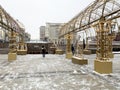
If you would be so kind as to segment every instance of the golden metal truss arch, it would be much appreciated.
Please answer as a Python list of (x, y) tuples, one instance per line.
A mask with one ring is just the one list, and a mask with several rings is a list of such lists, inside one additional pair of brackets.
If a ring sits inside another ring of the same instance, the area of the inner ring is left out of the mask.
[(62, 37), (67, 34), (72, 32), (76, 32), (84, 30), (90, 28), (93, 23), (98, 22), (101, 17), (105, 18), (105, 20), (113, 20), (120, 17), (120, 0), (96, 0), (90, 4), (82, 11), (77, 15), (74, 17), (67, 23), (63, 26), (62, 27), (60, 33), (60, 37)]
[(17, 22), (13, 19), (14, 18), (10, 16), (2, 7), (1, 5), (0, 8), (0, 27), (1, 27), (9, 31), (10, 30), (12, 30), (22, 35), (22, 33), (20, 27)]

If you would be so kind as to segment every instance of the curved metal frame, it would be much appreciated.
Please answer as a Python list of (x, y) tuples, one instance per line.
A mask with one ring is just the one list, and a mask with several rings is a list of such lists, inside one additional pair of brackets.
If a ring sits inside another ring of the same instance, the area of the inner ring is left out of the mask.
[(9, 30), (13, 30), (13, 31), (17, 32), (22, 35), (22, 33), (20, 27), (16, 21), (1, 7), (3, 6), (0, 6), (0, 27), (4, 28), (9, 31)]
[[(89, 5), (88, 6), (87, 8), (86, 8), (73, 18), (61, 28), (60, 35), (60, 37), (62, 37), (67, 34), (72, 32), (76, 32), (84, 30), (91, 27), (91, 25), (97, 22), (98, 22), (98, 20), (102, 17), (106, 19), (106, 21), (108, 20), (112, 20), (120, 17), (120, 0), (97, 0), (95, 1)], [(69, 27), (72, 25), (75, 25), (75, 27), (70, 29)], [(79, 27), (76, 27), (76, 23), (77, 25), (79, 21)]]

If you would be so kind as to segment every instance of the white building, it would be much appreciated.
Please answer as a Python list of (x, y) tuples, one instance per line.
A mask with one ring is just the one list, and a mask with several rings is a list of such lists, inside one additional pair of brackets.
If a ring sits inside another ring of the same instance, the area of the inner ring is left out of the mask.
[(43, 41), (45, 40), (45, 26), (40, 26), (40, 40)]
[(59, 34), (60, 28), (63, 24), (64, 23), (46, 23), (45, 34), (45, 36), (48, 40), (53, 42), (54, 43), (58, 43)]

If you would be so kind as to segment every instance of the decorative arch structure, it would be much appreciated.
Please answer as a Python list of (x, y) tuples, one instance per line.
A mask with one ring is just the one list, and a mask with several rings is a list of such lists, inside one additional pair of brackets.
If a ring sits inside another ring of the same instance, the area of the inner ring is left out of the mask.
[(16, 21), (1, 7), (3, 6), (0, 6), (0, 27), (4, 28), (4, 29), (9, 31), (12, 30), (15, 32), (16, 32), (22, 35), (22, 33), (20, 27)]
[[(96, 0), (87, 7), (63, 26), (62, 27), (60, 33), (60, 38), (64, 37), (65, 35), (69, 35), (80, 31), (84, 31), (85, 33), (86, 29), (88, 29), (92, 27), (95, 29), (97, 36), (96, 34), (97, 43), (96, 41), (97, 46), (96, 53), (96, 58), (94, 62), (94, 67), (95, 71), (99, 72), (100, 73), (105, 73), (107, 74), (112, 73), (112, 61), (110, 61), (110, 58), (113, 58), (112, 47), (112, 40), (113, 40), (115, 36), (113, 32), (112, 34), (113, 25), (115, 24), (114, 20), (120, 17), (120, 0)], [(77, 62), (81, 61), (80, 59), (72, 58), (72, 61), (77, 60)], [(69, 45), (66, 46), (70, 46), (70, 43)], [(83, 62), (85, 61), (84, 59)]]
[(99, 21), (101, 17), (108, 21), (111, 20), (113, 20), (120, 17), (120, 0), (95, 0), (95, 1), (88, 5), (88, 7), (87, 7), (77, 15), (73, 18), (61, 28), (60, 35), (60, 37), (62, 37), (67, 34), (74, 32), (76, 32), (84, 30), (90, 28), (92, 24), (93, 24)]
[[(11, 61), (16, 60), (17, 56), (17, 46), (18, 42), (17, 44), (16, 39), (17, 41), (16, 36), (20, 36), (22, 39), (24, 37), (24, 33), (22, 29), (16, 20), (13, 19), (2, 7), (1, 5), (0, 8), (0, 27), (3, 31), (4, 28), (5, 33), (9, 38), (9, 50), (8, 57), (8, 61)], [(25, 52), (26, 55), (26, 50), (24, 50)], [(19, 44), (22, 45), (23, 47), (23, 44)]]

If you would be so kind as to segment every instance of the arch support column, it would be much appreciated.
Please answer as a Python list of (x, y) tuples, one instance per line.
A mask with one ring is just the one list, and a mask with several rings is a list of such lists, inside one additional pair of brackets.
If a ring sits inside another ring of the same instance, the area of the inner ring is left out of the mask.
[(103, 74), (107, 74), (112, 73), (112, 61), (110, 61), (110, 56), (109, 58), (110, 49), (109, 51), (110, 45), (112, 42), (109, 42), (109, 33), (111, 28), (112, 27), (108, 25), (110, 25), (107, 21), (106, 22), (104, 18), (101, 18), (97, 24), (95, 25), (94, 26), (96, 30), (97, 36), (96, 35), (97, 41), (97, 47), (96, 54), (96, 58), (94, 62), (94, 70), (99, 73)]
[(66, 50), (66, 58), (71, 59), (72, 57), (71, 45), (71, 41), (72, 37), (70, 34), (67, 34), (66, 39), (67, 39)]
[(17, 46), (17, 55), (26, 55), (27, 53), (27, 45), (24, 41), (24, 36), (21, 36), (21, 39)]
[(9, 38), (9, 50), (8, 57), (8, 61), (13, 61), (17, 59), (17, 54), (16, 41), (16, 33), (12, 30), (11, 29), (11, 34)]

